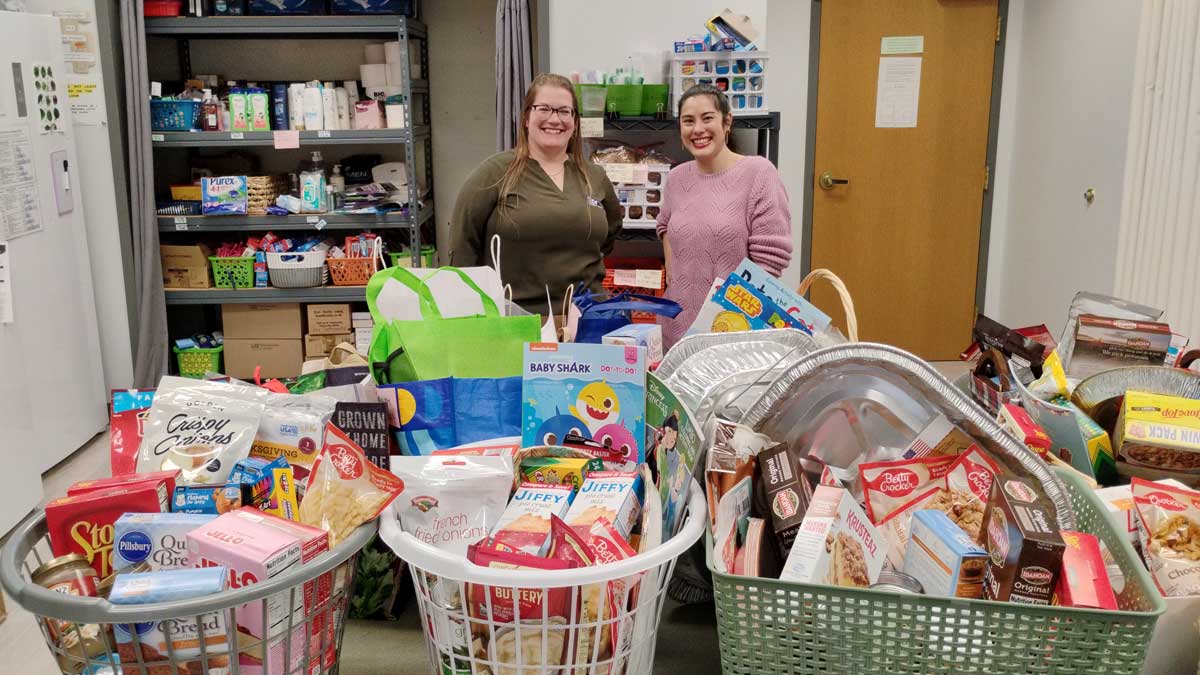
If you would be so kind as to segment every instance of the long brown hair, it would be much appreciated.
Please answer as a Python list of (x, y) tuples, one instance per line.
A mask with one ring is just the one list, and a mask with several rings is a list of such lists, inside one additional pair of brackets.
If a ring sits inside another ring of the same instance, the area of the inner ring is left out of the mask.
[[(588, 198), (592, 197), (592, 184), (584, 155), (579, 120), (579, 106), (574, 87), (566, 77), (551, 73), (542, 73), (534, 78), (523, 100), (521, 117), (517, 129), (517, 142), (515, 148), (515, 156), (497, 183), (499, 187), (498, 208), (503, 216), (507, 210), (507, 197), (514, 192), (516, 185), (528, 163), (530, 156), (527, 126), (529, 121), (532, 106), (541, 87), (547, 86), (560, 88), (570, 93), (572, 100), (574, 128), (568, 147), (569, 160), (573, 162), (585, 180)], [(588, 210), (589, 226), (591, 221), (591, 211)]]

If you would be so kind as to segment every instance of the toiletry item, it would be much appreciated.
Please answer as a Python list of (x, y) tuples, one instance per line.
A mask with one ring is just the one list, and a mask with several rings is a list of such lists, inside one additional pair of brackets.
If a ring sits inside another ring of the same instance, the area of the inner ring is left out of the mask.
[(216, 100), (213, 96), (211, 90), (205, 89), (203, 92), (203, 100), (201, 117), (202, 127), (203, 131), (215, 131), (219, 130), (220, 124), (220, 110)]
[(245, 131), (250, 129), (250, 119), (249, 102), (247, 94), (241, 88), (234, 88), (230, 93), (228, 97), (231, 121), (231, 125), (230, 129), (233, 131)]
[(294, 172), (288, 174), (289, 178), (289, 195), (299, 198), (300, 194), (300, 187), (298, 174)]
[(288, 112), (289, 128), (293, 130), (305, 130), (304, 120), (303, 93), (305, 89), (304, 83), (293, 83), (288, 86)]
[(333, 210), (333, 205), (335, 201), (333, 187), (327, 184), (325, 186), (325, 193), (322, 205), (322, 212), (329, 212)]
[(326, 82), (321, 89), (324, 125), (324, 129), (329, 130), (335, 130), (339, 129), (336, 99), (336, 95), (331, 82)]
[(348, 80), (343, 82), (343, 86), (347, 92), (350, 106), (352, 109), (354, 104), (360, 99), (358, 82), (355, 80)]
[(341, 165), (335, 165), (332, 170), (332, 174), (329, 181), (334, 190), (335, 193), (345, 193), (345, 179), (341, 172)]
[(256, 89), (249, 92), (246, 96), (248, 104), (247, 110), (249, 127), (250, 131), (267, 131), (271, 130), (270, 118), (271, 114), (270, 96), (264, 90)]
[(318, 213), (323, 212), (323, 203), (325, 199), (325, 193), (326, 181), (324, 173), (323, 161), (320, 151), (313, 151), (311, 166), (300, 175), (302, 210), (306, 213)]
[(231, 118), (228, 106), (226, 101), (218, 101), (219, 111), (219, 130), (224, 131), (228, 131), (231, 127)]
[(338, 129), (350, 129), (350, 112), (348, 91), (342, 87), (337, 87), (335, 90), (337, 115), (338, 119)]
[(310, 131), (325, 129), (323, 115), (323, 105), (320, 84), (315, 82), (309, 82), (305, 87), (303, 94), (304, 129)]
[(290, 128), (289, 123), (289, 115), (288, 106), (289, 92), (288, 85), (284, 83), (277, 83), (272, 85), (271, 101), (272, 107), (272, 114), (271, 123), (273, 128), (277, 130), (285, 130)]

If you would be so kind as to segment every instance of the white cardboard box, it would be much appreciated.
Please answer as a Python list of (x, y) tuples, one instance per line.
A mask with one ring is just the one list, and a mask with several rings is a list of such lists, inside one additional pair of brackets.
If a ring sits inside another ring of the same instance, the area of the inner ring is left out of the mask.
[(841, 487), (819, 485), (815, 491), (779, 580), (847, 586), (867, 587), (876, 582), (886, 557), (887, 542), (849, 492)]

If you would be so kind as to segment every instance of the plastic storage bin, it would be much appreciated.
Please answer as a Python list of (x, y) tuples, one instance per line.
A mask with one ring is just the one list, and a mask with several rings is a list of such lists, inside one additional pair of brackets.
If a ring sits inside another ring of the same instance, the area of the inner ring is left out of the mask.
[(326, 274), (326, 251), (307, 251), (305, 252), (266, 252), (267, 266), (271, 285), (278, 288), (306, 288), (324, 286)]
[(180, 16), (182, 9), (182, 0), (147, 0), (144, 4), (144, 16), (149, 17), (173, 17)]
[(579, 107), (579, 114), (583, 117), (602, 117), (606, 110), (607, 86), (599, 84), (576, 84), (576, 91)]
[(189, 131), (198, 127), (202, 102), (189, 100), (150, 100), (151, 116), (151, 127), (153, 131)]
[(212, 267), (215, 288), (232, 289), (254, 288), (254, 264), (255, 260), (254, 256), (242, 257), (222, 257), (210, 256), (209, 260)]
[(250, 0), (250, 13), (254, 15), (318, 15), (327, 13), (326, 0)]
[(223, 344), (213, 348), (195, 348), (181, 349), (177, 347), (172, 347), (177, 359), (180, 375), (184, 377), (197, 378), (202, 378), (206, 372), (221, 372), (221, 358), (223, 350)]
[[(1105, 611), (904, 594), (713, 573), (714, 589), (723, 674), (753, 674), (882, 673), (905, 675), (987, 673), (991, 675), (1042, 673), (1061, 675), (1140, 675), (1155, 623), (1164, 610), (1164, 601), (1123, 533), (1113, 529), (1103, 504), (1072, 472), (1058, 470), (1058, 477), (1067, 487), (1079, 529), (1094, 534), (1108, 546), (1126, 579), (1117, 599), (1121, 611)], [(709, 569), (713, 569), (709, 536)]]
[(369, 257), (348, 258), (328, 258), (327, 263), (332, 284), (336, 286), (365, 286), (373, 274), (377, 271), (378, 265), (375, 258)]
[(723, 51), (679, 54), (671, 54), (672, 110), (677, 110), (680, 98), (691, 87), (700, 84), (710, 84), (723, 89), (734, 115), (752, 115), (763, 114), (769, 111), (766, 77), (769, 54), (764, 51), (733, 52)]
[(644, 84), (611, 84), (607, 86), (605, 110), (609, 113), (617, 113), (624, 116), (637, 116), (642, 114), (642, 101)]
[(666, 84), (644, 84), (642, 87), (642, 92), (641, 115), (654, 115), (660, 112), (663, 112), (669, 115), (673, 115), (673, 111), (671, 110), (669, 98), (670, 94), (670, 85)]

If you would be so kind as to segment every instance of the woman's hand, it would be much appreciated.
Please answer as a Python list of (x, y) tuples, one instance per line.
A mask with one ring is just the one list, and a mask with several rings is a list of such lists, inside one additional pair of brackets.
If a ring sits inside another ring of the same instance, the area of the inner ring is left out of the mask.
[(672, 256), (670, 247), (667, 236), (665, 233), (662, 238), (662, 242), (664, 251), (664, 289), (669, 283), (669, 271), (671, 267), (671, 262)]

